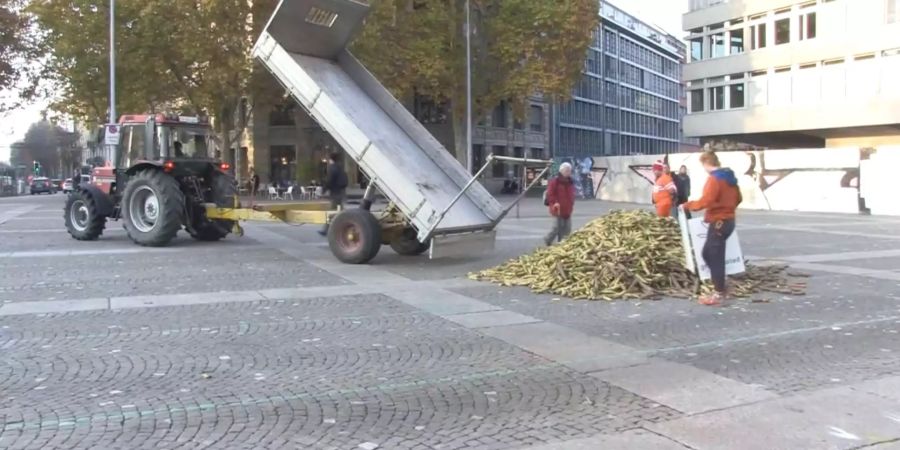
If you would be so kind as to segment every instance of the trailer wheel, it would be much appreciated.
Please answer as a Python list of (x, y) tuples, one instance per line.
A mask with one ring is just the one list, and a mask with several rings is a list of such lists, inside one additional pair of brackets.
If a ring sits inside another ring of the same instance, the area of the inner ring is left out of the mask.
[(64, 209), (64, 215), (65, 225), (69, 234), (76, 240), (89, 241), (98, 239), (103, 233), (106, 223), (106, 217), (99, 214), (96, 202), (91, 193), (87, 191), (74, 191), (68, 195)]
[(389, 243), (391, 247), (398, 255), (409, 256), (416, 256), (420, 255), (428, 250), (430, 246), (428, 242), (422, 243), (418, 241), (417, 234), (415, 230), (411, 228), (405, 228), (398, 238)]
[(348, 209), (338, 214), (329, 226), (328, 235), (329, 247), (336, 258), (342, 262), (349, 264), (365, 264), (372, 260), (377, 254), (382, 244), (381, 231), (381, 226), (377, 219), (368, 211), (360, 209)]
[[(235, 222), (230, 220), (217, 219), (211, 220), (207, 219), (202, 209), (195, 208), (201, 217), (194, 221), (194, 230), (190, 233), (193, 238), (200, 241), (217, 241), (226, 237), (232, 230)], [(240, 202), (235, 203), (235, 198), (237, 194), (237, 190), (229, 177), (216, 171), (211, 178), (212, 201), (219, 207), (240, 207)]]
[(182, 226), (185, 197), (176, 180), (172, 177), (158, 170), (150, 169), (139, 172), (128, 182), (123, 195), (122, 213), (126, 230), (130, 238), (136, 243), (143, 246), (159, 247), (167, 245), (175, 236)]

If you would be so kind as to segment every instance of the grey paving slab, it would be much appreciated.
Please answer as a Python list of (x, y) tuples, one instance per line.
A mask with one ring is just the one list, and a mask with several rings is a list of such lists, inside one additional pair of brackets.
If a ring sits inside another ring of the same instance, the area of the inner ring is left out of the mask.
[(429, 289), (425, 287), (413, 288), (407, 286), (391, 290), (387, 293), (392, 297), (414, 307), (433, 314), (443, 316), (491, 311), (497, 311), (502, 309), (488, 303), (483, 302), (449, 291), (441, 289)]
[(757, 449), (784, 450), (806, 449), (837, 450), (860, 448), (864, 446), (900, 438), (900, 424), (892, 418), (898, 408), (897, 402), (889, 401), (871, 394), (861, 395), (847, 386), (799, 396), (691, 416), (660, 424), (648, 425), (649, 429), (683, 443), (693, 448), (707, 450), (753, 450)]
[(591, 375), (687, 414), (694, 414), (772, 399), (778, 396), (759, 386), (749, 385), (689, 366), (654, 360), (645, 365), (601, 371)]
[(647, 450), (690, 450), (690, 448), (658, 434), (644, 430), (630, 430), (619, 434), (598, 436), (584, 439), (571, 440), (557, 443), (523, 447), (518, 450), (607, 450), (624, 449)]
[(543, 322), (510, 326), (483, 328), (481, 332), (546, 358), (582, 372), (590, 372), (647, 363), (646, 355), (638, 350), (579, 332), (559, 325)]
[(3, 304), (0, 308), (0, 316), (55, 313), (99, 310), (108, 309), (109, 305), (109, 299), (105, 298), (99, 298), (95, 299), (64, 300), (52, 301), (30, 302), (20, 302)]
[(532, 317), (509, 311), (502, 310), (493, 311), (469, 313), (445, 315), (441, 317), (469, 328), (482, 328), (504, 326), (515, 325), (539, 322), (540, 320)]
[[(851, 389), (858, 392), (873, 394), (889, 400), (897, 401), (900, 406), (900, 376), (894, 376), (892, 377), (887, 377), (871, 380), (851, 386)], [(896, 415), (898, 423), (900, 423), (900, 409), (899, 407)]]
[(252, 291), (227, 291), (229, 292), (183, 294), (147, 296), (119, 297), (114, 297), (110, 298), (109, 302), (111, 309), (143, 308), (154, 307), (211, 304), (231, 302), (241, 302), (265, 300), (267, 298), (258, 292)]

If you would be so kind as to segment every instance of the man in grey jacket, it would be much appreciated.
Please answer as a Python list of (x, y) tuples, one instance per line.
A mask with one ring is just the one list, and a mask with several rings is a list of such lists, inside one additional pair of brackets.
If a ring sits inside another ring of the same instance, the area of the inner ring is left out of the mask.
[[(326, 178), (323, 187), (324, 192), (327, 193), (331, 203), (332, 211), (342, 207), (346, 196), (346, 189), (349, 183), (347, 175), (342, 165), (340, 152), (332, 152), (329, 156), (329, 162), (326, 172)], [(326, 236), (328, 231), (328, 226), (327, 224), (319, 231), (319, 235)]]

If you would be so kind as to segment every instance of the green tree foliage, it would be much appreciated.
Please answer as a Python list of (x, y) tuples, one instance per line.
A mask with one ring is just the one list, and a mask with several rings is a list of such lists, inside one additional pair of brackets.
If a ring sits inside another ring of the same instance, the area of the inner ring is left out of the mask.
[[(509, 101), (517, 118), (524, 117), (527, 97), (538, 92), (554, 102), (568, 98), (581, 75), (586, 52), (594, 30), (599, 25), (598, 3), (594, 0), (471, 0), (473, 96), (476, 122), (502, 100)], [(465, 0), (372, 0), (373, 11), (362, 34), (354, 43), (353, 51), (375, 75), (399, 97), (407, 98), (415, 92), (440, 102), (449, 100), (456, 138), (456, 157), (464, 159), (465, 97)]]
[[(250, 108), (240, 108), (243, 98), (247, 96), (252, 66), (249, 53), (253, 40), (251, 2), (244, 0), (117, 0), (116, 5), (116, 78), (117, 90), (116, 109), (119, 114), (170, 111), (191, 114), (208, 114), (220, 119), (216, 121), (225, 147), (230, 145), (229, 127), (239, 111), (239, 127), (246, 126)], [(108, 64), (108, 0), (33, 0), (28, 8), (40, 30), (40, 41), (48, 56), (44, 75), (53, 87), (54, 109), (101, 124), (107, 120), (109, 71)]]
[[(245, 128), (253, 105), (243, 100), (249, 97), (256, 103), (277, 104), (285, 94), (269, 74), (252, 63), (249, 50), (275, 6), (275, 0), (117, 0), (117, 109), (119, 113), (174, 111), (189, 113), (207, 113), (215, 117), (223, 148), (229, 148), (237, 132)], [(552, 100), (566, 99), (580, 75), (586, 50), (598, 20), (596, 0), (472, 0), (473, 22), (473, 92), (479, 118), (502, 100), (510, 101), (518, 117), (524, 117), (526, 97), (538, 91)], [(465, 80), (464, 0), (372, 0), (373, 12), (353, 49), (370, 69), (399, 97), (408, 98), (414, 91), (450, 105), (457, 137), (464, 128)], [(40, 47), (45, 53), (44, 78), (52, 88), (55, 110), (100, 123), (106, 120), (108, 97), (108, 0), (32, 0), (27, 10), (34, 22)], [(462, 139), (457, 138), (457, 155), (461, 157)]]
[(0, 89), (10, 88), (17, 78), (17, 59), (26, 47), (24, 32), (26, 28), (26, 20), (15, 10), (16, 4), (9, 0), (0, 0)]
[(5, 95), (0, 104), (0, 112), (19, 106), (21, 100), (29, 100), (35, 96), (37, 73), (35, 69), (40, 64), (37, 60), (40, 55), (39, 48), (34, 38), (33, 28), (28, 15), (23, 12), (26, 0), (0, 0), (0, 91), (19, 91), (19, 97)]

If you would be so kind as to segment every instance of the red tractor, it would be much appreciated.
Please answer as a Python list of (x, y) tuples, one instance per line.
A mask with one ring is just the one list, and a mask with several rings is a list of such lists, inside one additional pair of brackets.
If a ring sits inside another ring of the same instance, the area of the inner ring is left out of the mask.
[(174, 237), (183, 227), (195, 240), (216, 241), (225, 237), (236, 224), (231, 220), (207, 219), (204, 204), (214, 203), (222, 207), (236, 207), (237, 189), (228, 164), (208, 157), (208, 144), (212, 130), (206, 121), (195, 117), (184, 117), (165, 115), (127, 115), (120, 118), (120, 141), (112, 161), (106, 161), (105, 166), (94, 168), (92, 183), (81, 183), (68, 197), (64, 212), (65, 224), (70, 235), (77, 240), (96, 240), (103, 232), (107, 219), (122, 220), (131, 240), (142, 246), (166, 246)]

